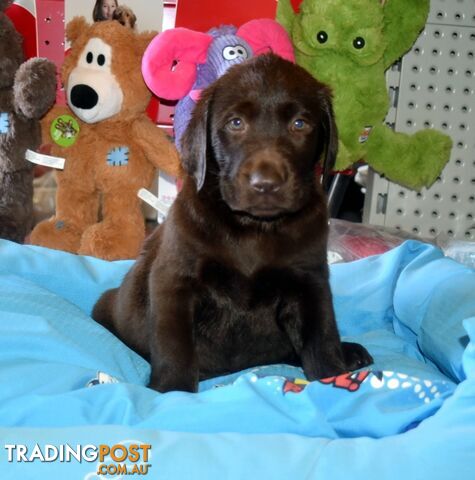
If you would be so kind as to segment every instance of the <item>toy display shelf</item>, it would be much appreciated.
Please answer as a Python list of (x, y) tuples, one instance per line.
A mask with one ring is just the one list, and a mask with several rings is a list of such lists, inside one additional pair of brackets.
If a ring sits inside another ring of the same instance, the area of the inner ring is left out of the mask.
[(387, 75), (389, 90), (395, 104), (389, 112), (387, 120), (398, 131), (412, 134), (423, 128), (436, 128), (450, 135), (454, 143), (450, 160), (437, 180), (430, 188), (415, 192), (388, 181), (373, 172), (369, 175), (365, 202), (364, 223), (393, 227), (427, 239), (446, 237), (450, 239), (469, 241), (475, 240), (475, 91), (475, 0), (432, 0), (430, 13), (426, 27), (409, 53), (404, 56), (400, 64), (389, 70)]
[[(17, 0), (7, 9), (7, 13), (13, 22), (16, 28), (24, 38), (24, 51), (26, 58), (37, 56), (49, 58), (58, 68), (58, 85), (60, 85), (59, 70), (64, 58), (64, 0)], [(58, 102), (63, 102), (64, 94), (60, 88), (58, 88), (57, 97)]]

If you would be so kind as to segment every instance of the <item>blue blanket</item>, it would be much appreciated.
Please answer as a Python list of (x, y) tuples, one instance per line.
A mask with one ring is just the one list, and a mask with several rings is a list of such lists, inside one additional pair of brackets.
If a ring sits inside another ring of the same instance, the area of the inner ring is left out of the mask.
[[(103, 290), (119, 285), (132, 262), (109, 262), (0, 240), (0, 469), (2, 479), (76, 479), (123, 478), (117, 467), (123, 465), (133, 474), (155, 479), (240, 479), (248, 477), (280, 479), (432, 479), (473, 479), (475, 466), (475, 271), (443, 256), (439, 249), (411, 240), (385, 254), (331, 267), (331, 280), (338, 323), (343, 338), (364, 344), (376, 360), (371, 369), (308, 383), (300, 369), (283, 365), (262, 367), (203, 382), (197, 395), (178, 392), (159, 394), (145, 387), (151, 369), (147, 363), (89, 317), (92, 307)], [(148, 457), (134, 463), (132, 456), (121, 463), (117, 455), (101, 461), (90, 458), (47, 461), (47, 454), (66, 446), (102, 445), (149, 445)]]

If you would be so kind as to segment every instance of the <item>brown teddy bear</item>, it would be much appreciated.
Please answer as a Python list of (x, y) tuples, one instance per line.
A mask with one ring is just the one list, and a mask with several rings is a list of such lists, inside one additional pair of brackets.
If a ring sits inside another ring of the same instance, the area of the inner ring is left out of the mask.
[(151, 95), (142, 78), (141, 61), (143, 52), (155, 33), (137, 33), (113, 20), (90, 24), (82, 17), (75, 17), (66, 27), (66, 36), (72, 45), (62, 67), (62, 75), (68, 106), (53, 108), (42, 122), (45, 132), (50, 132), (50, 138), (44, 138), (44, 143), (52, 143), (51, 155), (65, 158), (64, 170), (57, 172), (56, 216), (37, 224), (31, 235), (31, 243), (81, 254), (95, 256), (110, 260), (132, 258), (137, 256), (145, 236), (145, 225), (138, 190), (151, 187), (156, 167), (173, 176), (181, 176), (178, 154), (166, 134), (147, 117), (146, 111)]
[(34, 58), (25, 61), (22, 47), (23, 39), (4, 12), (13, 0), (0, 0), (0, 238), (6, 239), (22, 243), (33, 225), (33, 165), (25, 160), (26, 149), (36, 149), (41, 142), (40, 124), (39, 120), (53, 104), (56, 96), (56, 70), (54, 64), (46, 59)]

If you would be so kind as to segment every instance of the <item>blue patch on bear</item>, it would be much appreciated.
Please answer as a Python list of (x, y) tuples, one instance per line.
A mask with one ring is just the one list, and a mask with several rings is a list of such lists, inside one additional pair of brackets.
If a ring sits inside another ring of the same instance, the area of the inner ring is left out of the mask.
[(108, 165), (113, 166), (127, 166), (129, 159), (129, 147), (124, 146), (114, 148), (108, 153), (107, 160)]
[(6, 134), (9, 132), (10, 126), (9, 116), (8, 113), (4, 112), (0, 112), (0, 134)]

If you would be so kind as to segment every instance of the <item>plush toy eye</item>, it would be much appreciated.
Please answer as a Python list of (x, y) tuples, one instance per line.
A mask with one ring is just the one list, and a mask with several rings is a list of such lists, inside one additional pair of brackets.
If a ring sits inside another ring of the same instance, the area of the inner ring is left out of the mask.
[(245, 59), (248, 57), (247, 51), (245, 49), (242, 45), (236, 45), (234, 46), (228, 46), (223, 49), (222, 54), (224, 59), (227, 60), (233, 60), (239, 57)]
[(323, 44), (327, 42), (328, 38), (328, 34), (324, 31), (319, 31), (316, 36), (317, 40), (320, 44)]
[(242, 47), (238, 46), (237, 51), (238, 56), (245, 58), (249, 57), (248, 56), (247, 51)]
[(90, 64), (93, 62), (94, 57), (92, 53), (93, 52), (88, 52), (86, 58), (87, 63)]
[(100, 54), (97, 59), (97, 62), (99, 66), (103, 66), (105, 63), (105, 56), (102, 54)]
[(365, 40), (361, 37), (356, 37), (353, 42), (353, 45), (355, 49), (360, 49), (364, 48), (365, 44), (366, 44)]

